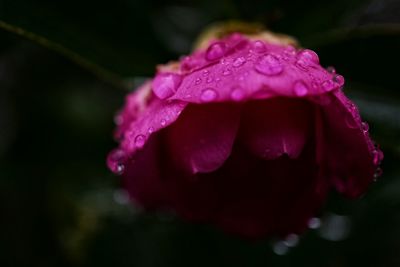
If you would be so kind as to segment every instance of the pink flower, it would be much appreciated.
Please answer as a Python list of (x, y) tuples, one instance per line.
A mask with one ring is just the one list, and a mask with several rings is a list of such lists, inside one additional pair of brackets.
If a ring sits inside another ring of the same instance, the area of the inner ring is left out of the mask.
[(357, 107), (343, 94), (344, 77), (321, 67), (317, 54), (309, 49), (298, 49), (290, 45), (253, 39), (239, 34), (233, 34), (224, 38), (211, 42), (207, 49), (200, 49), (176, 63), (160, 67), (154, 79), (127, 96), (125, 107), (117, 117), (118, 125), (116, 135), (120, 142), (119, 148), (109, 154), (108, 165), (111, 170), (122, 175), (123, 183), (133, 200), (148, 209), (171, 209), (184, 218), (192, 221), (213, 223), (226, 231), (247, 237), (284, 236), (291, 233), (299, 233), (305, 230), (310, 219), (314, 217), (326, 200), (328, 192), (332, 188), (349, 197), (355, 198), (364, 193), (369, 185), (376, 177), (383, 154), (373, 143), (369, 137), (367, 124), (362, 122)]

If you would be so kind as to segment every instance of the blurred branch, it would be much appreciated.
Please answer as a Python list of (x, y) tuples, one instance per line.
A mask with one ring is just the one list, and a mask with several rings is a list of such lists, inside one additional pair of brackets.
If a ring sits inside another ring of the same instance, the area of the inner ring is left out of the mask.
[(375, 24), (373, 25), (367, 25), (351, 28), (342, 28), (334, 29), (330, 31), (323, 33), (314, 35), (304, 39), (307, 46), (312, 47), (318, 47), (329, 44), (336, 43), (340, 42), (344, 40), (356, 38), (365, 38), (369, 37), (382, 35), (383, 36), (400, 36), (400, 24)]
[(76, 64), (92, 73), (99, 79), (113, 86), (118, 88), (127, 90), (128, 84), (124, 82), (124, 78), (106, 69), (83, 57), (77, 53), (65, 47), (58, 43), (52, 41), (44, 37), (34, 33), (25, 30), (17, 26), (15, 26), (1, 20), (0, 21), (0, 28), (6, 31), (17, 35), (25, 38), (40, 45), (61, 55), (65, 57)]

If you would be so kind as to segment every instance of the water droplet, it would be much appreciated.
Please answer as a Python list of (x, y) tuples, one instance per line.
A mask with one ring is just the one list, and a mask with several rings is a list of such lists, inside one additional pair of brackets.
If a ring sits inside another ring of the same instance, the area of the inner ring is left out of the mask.
[(231, 70), (227, 68), (227, 69), (224, 70), (222, 74), (225, 76), (228, 76), (232, 74)]
[(281, 241), (276, 242), (273, 246), (273, 250), (275, 254), (280, 255), (284, 255), (288, 253), (289, 249), (287, 245), (283, 242)]
[(311, 84), (311, 85), (313, 89), (317, 89), (320, 88), (320, 83), (315, 81), (314, 80)]
[(292, 46), (288, 46), (284, 51), (284, 55), (288, 57), (293, 56), (296, 54), (296, 48)]
[(123, 174), (123, 173), (125, 169), (125, 165), (122, 163), (118, 163), (116, 167), (116, 173), (119, 175)]
[(152, 85), (153, 89), (153, 91), (159, 98), (164, 99), (170, 97), (175, 94), (177, 89), (180, 85), (182, 81), (182, 77), (180, 75), (173, 73), (159, 73), (153, 81)]
[(283, 67), (278, 58), (270, 54), (262, 56), (258, 59), (258, 60), (255, 65), (255, 69), (259, 72), (263, 74), (271, 76), (278, 75), (283, 72)]
[(202, 80), (200, 79), (202, 78), (197, 78), (195, 81), (196, 86), (197, 85), (200, 84)]
[(190, 56), (186, 56), (182, 59), (181, 68), (184, 71), (190, 71), (195, 68), (198, 67), (198, 62), (191, 57)]
[(141, 148), (145, 145), (145, 141), (146, 139), (144, 135), (140, 134), (136, 136), (135, 139), (135, 143), (136, 147)]
[(153, 127), (149, 127), (148, 129), (148, 133), (151, 134), (154, 132), (154, 128)]
[(300, 59), (301, 60), (297, 60), (295, 64), (297, 64), (295, 65), (301, 69), (305, 70), (306, 72), (308, 69), (308, 64), (304, 61)]
[(164, 119), (161, 120), (161, 125), (164, 126), (166, 125), (166, 120)]
[(208, 76), (209, 72), (208, 70), (204, 70), (203, 72), (203, 76)]
[(329, 91), (335, 88), (336, 87), (333, 81), (331, 80), (327, 80), (323, 82), (321, 86), (322, 86), (323, 90), (328, 91)]
[(215, 90), (211, 88), (206, 88), (208, 89), (203, 90), (200, 97), (203, 102), (210, 102), (216, 99), (218, 95), (216, 91)]
[(120, 175), (124, 172), (125, 168), (124, 163), (126, 159), (126, 153), (121, 149), (115, 149), (117, 150), (113, 150), (109, 155), (107, 159), (107, 163), (110, 169), (115, 173), (119, 175)]
[(380, 150), (375, 149), (372, 153), (373, 157), (373, 161), (374, 165), (380, 165), (380, 164), (383, 159), (383, 152)]
[(244, 99), (244, 95), (245, 96), (243, 91), (242, 88), (238, 87), (234, 87), (231, 93), (231, 98), (235, 101), (240, 101)]
[(289, 247), (293, 247), (297, 245), (299, 241), (299, 236), (295, 234), (289, 234), (284, 241), (283, 241), (286, 246)]
[(318, 229), (321, 225), (321, 220), (319, 218), (313, 217), (315, 218), (311, 218), (308, 222), (308, 227), (311, 229)]
[(213, 80), (212, 76), (211, 78), (210, 76), (206, 81), (207, 83), (211, 83)]
[(297, 96), (301, 97), (307, 95), (308, 91), (308, 86), (302, 81), (297, 81), (296, 83), (295, 81), (294, 87), (294, 91)]
[(206, 52), (206, 56), (205, 56), (208, 61), (211, 61), (219, 59), (224, 56), (226, 50), (226, 46), (225, 43), (221, 42), (216, 42), (209, 46)]
[(341, 75), (336, 75), (333, 77), (333, 81), (338, 84), (342, 86), (344, 83), (344, 77)]
[(306, 49), (304, 50), (303, 50), (299, 53), (298, 58), (296, 62), (296, 66), (306, 71), (307, 71), (309, 66), (312, 64), (317, 64), (319, 63), (319, 59), (317, 54), (314, 51)]
[(355, 103), (349, 102), (348, 105), (349, 110), (354, 113), (357, 112), (357, 107), (353, 104)]
[(364, 132), (365, 133), (367, 133), (369, 131), (369, 127), (368, 123), (364, 122), (361, 123), (362, 129)]
[(239, 57), (235, 59), (232, 64), (234, 67), (239, 67), (243, 65), (246, 61), (247, 60), (243, 57)]
[(255, 52), (260, 53), (262, 53), (266, 51), (266, 47), (264, 43), (265, 42), (263, 42), (259, 40), (256, 41), (252, 43), (252, 48)]
[(299, 54), (298, 58), (304, 60), (306, 62), (310, 63), (312, 62), (316, 64), (319, 64), (319, 58), (317, 54), (313, 51), (308, 49), (303, 49)]
[(335, 74), (336, 72), (335, 68), (332, 66), (328, 66), (326, 69), (327, 72), (331, 74)]

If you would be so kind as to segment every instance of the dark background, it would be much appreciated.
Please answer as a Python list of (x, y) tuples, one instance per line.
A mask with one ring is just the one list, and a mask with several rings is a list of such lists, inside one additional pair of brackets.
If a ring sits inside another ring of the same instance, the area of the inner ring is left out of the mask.
[[(117, 82), (120, 78), (104, 74), (92, 67), (88, 69), (82, 62), (78, 64), (50, 44), (43, 45), (0, 29), (0, 266), (254, 266), (400, 266), (400, 71), (400, 2), (394, 0), (280, 1), (274, 0), (140, 1), (117, 0), (109, 1), (44, 1), (0, 0), (0, 20), (35, 33), (57, 43), (123, 78), (129, 86), (122, 86)], [(315, 50), (324, 66), (333, 65), (346, 79), (345, 91), (359, 106), (364, 119), (369, 122), (372, 136), (385, 151), (384, 174), (360, 200), (349, 201), (333, 193), (321, 215), (322, 225), (319, 230), (310, 230), (300, 237), (299, 245), (287, 251), (272, 240), (251, 242), (228, 236), (211, 226), (187, 224), (168, 214), (149, 214), (127, 204), (126, 194), (119, 187), (119, 180), (105, 167), (105, 156), (116, 145), (112, 140), (113, 116), (118, 108), (122, 106), (125, 94), (145, 78), (153, 75), (155, 65), (188, 53), (195, 38), (211, 22), (236, 19), (263, 24), (274, 31), (289, 34), (299, 39), (302, 45)]]

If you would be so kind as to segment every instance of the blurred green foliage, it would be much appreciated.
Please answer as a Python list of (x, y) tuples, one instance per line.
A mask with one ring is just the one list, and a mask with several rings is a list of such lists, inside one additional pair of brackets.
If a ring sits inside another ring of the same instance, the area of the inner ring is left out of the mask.
[(274, 266), (400, 266), (400, 97), (397, 74), (400, 60), (400, 2), (395, 0), (280, 1), (276, 0), (170, 1), (56, 1), (0, 0), (0, 20), (30, 31), (62, 45), (94, 63), (135, 83), (153, 74), (155, 65), (178, 57), (190, 51), (190, 46), (202, 29), (212, 22), (233, 19), (262, 23), (272, 30), (296, 36), (304, 46), (317, 50), (324, 66), (333, 65), (346, 79), (346, 92), (359, 106), (363, 116), (369, 123), (374, 139), (381, 144), (385, 153), (383, 177), (374, 184), (366, 196), (356, 201), (349, 201), (333, 194), (322, 215), (321, 230), (311, 230), (301, 237), (298, 245), (283, 255), (272, 241), (250, 242), (226, 235), (210, 226), (187, 224), (168, 214), (148, 214), (126, 203), (126, 195), (119, 187), (119, 181), (105, 168), (105, 158), (108, 151), (115, 146), (112, 139), (113, 115), (122, 104), (126, 92), (111, 85), (61, 54), (5, 31), (0, 32), (0, 266)]

